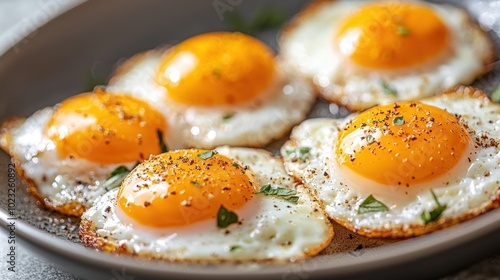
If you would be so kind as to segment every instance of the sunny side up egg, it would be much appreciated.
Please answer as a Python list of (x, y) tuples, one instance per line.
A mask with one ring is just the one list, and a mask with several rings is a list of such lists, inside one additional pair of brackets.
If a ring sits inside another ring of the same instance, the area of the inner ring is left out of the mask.
[(329, 244), (333, 235), (332, 225), (322, 210), (319, 203), (313, 199), (301, 185), (297, 185), (292, 177), (288, 176), (280, 159), (266, 151), (247, 148), (231, 148), (226, 146), (210, 150), (175, 150), (153, 157), (136, 167), (123, 181), (121, 188), (110, 191), (95, 202), (94, 206), (83, 214), (80, 226), (80, 237), (84, 244), (106, 251), (155, 259), (189, 262), (240, 262), (245, 261), (268, 262), (295, 261), (318, 253)]
[(280, 138), (296, 124), (304, 119), (315, 101), (315, 95), (311, 87), (305, 82), (286, 73), (286, 69), (275, 59), (272, 50), (263, 43), (252, 37), (241, 33), (213, 32), (195, 36), (166, 49), (156, 49), (139, 54), (121, 64), (112, 76), (106, 89), (109, 92), (124, 92), (142, 99), (164, 114), (176, 136), (168, 142), (169, 146), (175, 149), (192, 147), (209, 149), (221, 145), (244, 146), (258, 147)]
[(79, 216), (86, 208), (91, 206), (94, 199), (108, 191), (104, 183), (115, 169), (122, 165), (130, 169), (139, 161), (143, 161), (153, 154), (162, 153), (163, 135), (167, 130), (167, 124), (162, 115), (151, 108), (147, 103), (127, 95), (111, 95), (99, 91), (94, 93), (85, 93), (68, 98), (56, 106), (43, 109), (38, 111), (28, 118), (15, 118), (4, 122), (0, 134), (0, 145), (11, 157), (19, 173), (28, 186), (28, 190), (45, 206), (65, 214)]
[(447, 93), (415, 102), (400, 102), (377, 106), (358, 114), (352, 114), (344, 119), (311, 119), (305, 121), (294, 129), (290, 139), (281, 149), (286, 169), (311, 189), (323, 204), (328, 215), (340, 224), (357, 233), (372, 237), (407, 237), (416, 236), (449, 226), (474, 217), (500, 206), (500, 108), (499, 104), (493, 103), (485, 94), (474, 88), (461, 86)]
[(468, 84), (485, 71), (488, 64), (492, 63), (495, 57), (493, 44), (491, 40), (462, 8), (447, 4), (434, 4), (417, 1), (332, 1), (315, 1), (295, 17), (283, 30), (279, 41), (281, 58), (286, 66), (293, 72), (304, 77), (314, 85), (323, 99), (346, 107), (351, 110), (355, 111), (390, 102), (417, 100), (457, 85)]

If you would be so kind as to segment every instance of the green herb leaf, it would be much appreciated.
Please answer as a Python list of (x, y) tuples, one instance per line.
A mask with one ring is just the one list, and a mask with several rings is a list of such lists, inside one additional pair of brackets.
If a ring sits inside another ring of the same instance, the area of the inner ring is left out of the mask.
[(388, 211), (389, 209), (386, 205), (376, 199), (373, 195), (369, 195), (361, 204), (358, 210), (358, 214), (362, 214), (370, 212), (381, 212)]
[(426, 211), (422, 212), (421, 217), (425, 224), (427, 225), (427, 224), (438, 220), (442, 213), (446, 210), (447, 206), (445, 203), (445, 205), (441, 205), (438, 200), (437, 197), (432, 189), (431, 188), (431, 193), (437, 205), (438, 206), (431, 211), (427, 213)]
[(109, 178), (108, 179), (114, 176), (119, 175), (130, 172), (130, 171), (126, 166), (120, 165), (122, 166), (119, 166), (112, 171)]
[(240, 165), (237, 163), (233, 163), (232, 166), (236, 168), (240, 168)]
[(164, 141), (163, 134), (161, 130), (157, 130), (157, 133), (160, 145), (161, 151), (163, 153), (164, 153), (168, 152), (168, 148), (165, 142)]
[(200, 158), (204, 160), (208, 159), (212, 157), (217, 154), (217, 151), (213, 150), (208, 150), (210, 151), (207, 151), (197, 155)]
[(243, 248), (239, 245), (232, 245), (230, 248), (230, 252), (234, 252), (235, 251), (240, 250)]
[(393, 120), (393, 124), (399, 126), (403, 125), (404, 124), (405, 124), (404, 116), (397, 116), (399, 117), (395, 117)]
[(190, 181), (190, 183), (196, 187), (202, 187), (200, 183), (196, 181), (192, 180), (194, 181)]
[(281, 26), (286, 20), (286, 16), (282, 10), (275, 8), (270, 8), (268, 7), (259, 11), (249, 26), (250, 32), (253, 34), (266, 30)]
[(396, 29), (396, 34), (402, 36), (406, 36), (410, 35), (410, 31), (407, 27), (403, 26), (397, 26)]
[(277, 196), (289, 202), (296, 204), (298, 201), (299, 197), (294, 195), (298, 193), (294, 190), (280, 187), (274, 188), (269, 184), (266, 184), (261, 187), (259, 192), (256, 192), (256, 194), (261, 194)]
[(297, 158), (301, 160), (301, 161), (305, 161), (308, 159), (311, 148), (309, 147), (299, 147), (298, 149), (294, 150), (285, 150), (286, 157), (287, 156), (293, 158)]
[(375, 142), (375, 139), (372, 135), (368, 134), (364, 136), (366, 137), (365, 138), (368, 144), (371, 144)]
[(123, 180), (131, 171), (133, 169), (138, 166), (141, 163), (138, 161), (132, 168), (130, 171), (126, 166), (119, 166), (112, 171), (109, 178), (103, 183), (102, 187), (108, 190), (110, 190), (120, 186)]
[(232, 113), (227, 113), (229, 114), (226, 114), (221, 118), (225, 121), (230, 119), (236, 114)]
[(286, 16), (283, 10), (276, 8), (266, 7), (259, 11), (258, 11), (254, 18), (248, 22), (244, 19), (242, 15), (236, 11), (229, 13), (226, 18), (231, 30), (240, 32), (252, 35), (254, 35), (260, 32), (281, 26), (286, 20)]
[(102, 85), (105, 85), (106, 83), (105, 79), (100, 78), (96, 77), (95, 76), (90, 70), (85, 79), (83, 92), (90, 92), (94, 91), (95, 87)]
[(500, 102), (500, 87), (496, 89), (491, 93), (491, 99), (495, 102)]
[(396, 89), (392, 86), (383, 80), (381, 80), (381, 84), (383, 92), (387, 95), (394, 96), (398, 95), (398, 93)]
[(222, 205), (221, 205), (218, 211), (217, 216), (217, 224), (218, 228), (225, 228), (234, 223), (238, 223), (238, 218), (237, 214), (227, 209)]

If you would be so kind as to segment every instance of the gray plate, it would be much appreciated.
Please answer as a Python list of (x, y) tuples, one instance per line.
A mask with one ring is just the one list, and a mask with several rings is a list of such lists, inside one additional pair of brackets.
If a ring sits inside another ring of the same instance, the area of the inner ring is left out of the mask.
[[(500, 252), (500, 244), (497, 239), (500, 234), (500, 210), (492, 211), (470, 221), (424, 236), (403, 241), (389, 241), (365, 238), (348, 232), (335, 224), (336, 235), (330, 247), (321, 255), (300, 263), (276, 265), (201, 265), (165, 263), (112, 255), (85, 248), (78, 239), (78, 219), (65, 217), (40, 208), (27, 192), (22, 182), (16, 181), (16, 205), (12, 215), (8, 212), (7, 187), (9, 157), (4, 153), (0, 153), (0, 195), (0, 219), (5, 230), (8, 223), (14, 221), (16, 225), (16, 239), (36, 253), (50, 260), (59, 268), (87, 279), (232, 279), (236, 278), (263, 279), (360, 279), (364, 278), (375, 279), (409, 279), (439, 277), (464, 267), (492, 254)], [(0, 119), (15, 115), (27, 116), (45, 106), (50, 106), (66, 97), (84, 91), (88, 78), (103, 79), (112, 70), (117, 61), (140, 51), (176, 42), (201, 32), (228, 29), (227, 15), (236, 11), (250, 17), (262, 7), (280, 7), (289, 18), (304, 5), (305, 1), (262, 1), (220, 0), (211, 1), (149, 0), (146, 5), (135, 0), (107, 0), (87, 2), (65, 13), (22, 40), (0, 58)], [(488, 29), (498, 43), (500, 30), (500, 9), (495, 10), (489, 1), (454, 1), (466, 6)], [(476, 81), (474, 85), (488, 91), (497, 86), (500, 80), (500, 72), (496, 70)], [(322, 116), (339, 117), (331, 114), (329, 105), (318, 101), (310, 116)], [(258, 34), (275, 49), (276, 30)], [(283, 143), (279, 141), (267, 148), (274, 151)], [(221, 3), (228, 5), (226, 11), (215, 9)]]

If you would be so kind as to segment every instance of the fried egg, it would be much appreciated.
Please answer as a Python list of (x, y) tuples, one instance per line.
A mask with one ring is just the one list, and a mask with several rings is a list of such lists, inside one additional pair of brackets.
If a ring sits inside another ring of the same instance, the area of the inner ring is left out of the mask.
[(211, 150), (177, 150), (155, 156), (136, 167), (124, 180), (121, 187), (108, 192), (95, 202), (94, 206), (83, 213), (80, 228), (80, 237), (84, 244), (110, 252), (171, 261), (196, 262), (272, 262), (293, 261), (317, 254), (330, 243), (333, 235), (332, 225), (316, 201), (286, 173), (281, 160), (266, 151), (247, 148), (230, 148), (226, 146)]
[(285, 69), (275, 59), (273, 53), (265, 44), (254, 38), (240, 33), (214, 32), (195, 36), (166, 49), (156, 49), (139, 54), (121, 64), (112, 76), (106, 89), (109, 92), (123, 92), (140, 98), (164, 114), (172, 130), (176, 132), (177, 140), (170, 143), (172, 148), (211, 148), (221, 145), (246, 146), (263, 146), (287, 133), (293, 126), (303, 120), (315, 101), (315, 94), (309, 85), (297, 78), (287, 74)]
[(493, 102), (482, 92), (474, 88), (461, 86), (444, 94), (414, 102), (399, 102), (377, 106), (358, 114), (352, 114), (343, 119), (330, 119), (322, 118), (306, 120), (293, 130), (290, 140), (284, 144), (281, 150), (287, 170), (311, 189), (323, 204), (328, 215), (340, 224), (357, 233), (372, 237), (408, 237), (420, 235), (458, 223), (500, 206), (500, 120), (500, 105)]
[(103, 185), (114, 169), (122, 165), (131, 169), (136, 162), (146, 159), (153, 154), (162, 153), (160, 136), (167, 131), (167, 125), (162, 115), (150, 107), (147, 103), (127, 95), (111, 94), (97, 92), (76, 95), (65, 100), (53, 107), (42, 109), (25, 119), (21, 118), (12, 119), (4, 122), (0, 135), (0, 142), (2, 149), (9, 153), (17, 169), (28, 186), (29, 191), (43, 204), (49, 208), (70, 215), (80, 215), (87, 207), (91, 206), (94, 199), (108, 191)]
[(315, 1), (294, 18), (283, 30), (279, 40), (280, 56), (287, 68), (304, 77), (314, 85), (325, 100), (339, 104), (355, 111), (368, 108), (375, 105), (399, 101), (412, 101), (434, 94), (457, 85), (469, 84), (486, 70), (486, 66), (494, 61), (494, 46), (491, 40), (462, 8), (446, 4), (434, 4), (417, 1)]

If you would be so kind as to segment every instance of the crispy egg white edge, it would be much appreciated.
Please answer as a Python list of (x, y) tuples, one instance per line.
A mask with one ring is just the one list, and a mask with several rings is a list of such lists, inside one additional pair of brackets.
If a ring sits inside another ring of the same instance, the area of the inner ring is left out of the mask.
[[(90, 207), (95, 199), (110, 190), (100, 186), (108, 179), (113, 170), (121, 165), (131, 168), (136, 162), (105, 165), (91, 162), (84, 159), (62, 160), (58, 158), (57, 152), (54, 142), (45, 136), (43, 130), (54, 112), (54, 108), (46, 108), (38, 111), (15, 126), (2, 131), (3, 137), (10, 138), (5, 145), (9, 145), (6, 150), (18, 165), (25, 182), (34, 187), (46, 206), (58, 209), (66, 205), (76, 208), (85, 207)], [(61, 211), (76, 214), (82, 210), (70, 210)]]
[[(428, 212), (433, 210), (437, 206), (430, 191), (418, 194), (410, 203), (403, 207), (385, 212), (374, 212), (362, 214), (357, 213), (359, 206), (366, 198), (355, 189), (338, 185), (334, 170), (328, 168), (324, 163), (335, 160), (334, 152), (335, 148), (334, 143), (340, 128), (357, 114), (353, 114), (344, 119), (313, 119), (307, 120), (293, 130), (291, 138), (282, 148), (286, 169), (303, 181), (305, 185), (313, 189), (317, 198), (322, 202), (328, 215), (335, 220), (355, 230), (361, 229), (366, 232), (375, 231), (382, 231), (396, 228), (406, 230), (412, 225), (424, 225), (421, 214), (424, 210)], [(500, 147), (489, 147), (482, 149), (478, 149), (464, 178), (457, 178), (447, 186), (432, 188), (439, 201), (448, 205), (440, 219), (453, 221), (470, 214), (474, 216), (488, 209), (490, 203), (495, 200), (500, 200)], [(454, 114), (459, 114), (474, 132), (472, 139), (486, 135), (488, 139), (500, 140), (500, 105), (491, 103), (485, 104), (483, 99), (467, 97), (462, 99), (451, 95), (442, 95), (424, 100), (420, 102), (443, 108)], [(307, 162), (293, 161), (286, 157), (284, 151), (288, 149), (295, 149), (303, 146), (312, 147), (309, 158)], [(476, 109), (464, 110), (464, 106), (468, 108), (483, 108), (480, 115)], [(322, 166), (323, 170), (313, 170), (312, 166)], [(485, 125), (494, 125), (494, 129), (485, 129)], [(329, 178), (323, 176), (324, 172), (329, 172)], [(331, 148), (325, 152), (318, 148)], [(323, 144), (329, 140), (331, 145)], [(303, 135), (310, 135), (305, 139)]]
[[(273, 187), (284, 187), (297, 190), (299, 198), (297, 205), (276, 197), (257, 194), (242, 209), (236, 210), (242, 224), (234, 224), (225, 229), (218, 229), (215, 220), (204, 221), (185, 227), (176, 228), (159, 235), (152, 232), (139, 231), (132, 225), (123, 224), (115, 214), (117, 189), (111, 191), (103, 196), (89, 209), (82, 215), (82, 224), (92, 224), (94, 232), (80, 231), (81, 238), (91, 244), (97, 244), (104, 242), (103, 248), (123, 248), (126, 254), (139, 255), (150, 258), (156, 258), (179, 261), (275, 261), (296, 260), (317, 253), (327, 246), (333, 237), (333, 227), (319, 205), (302, 186), (297, 186), (292, 177), (288, 176), (280, 160), (265, 151), (253, 150), (249, 148), (239, 148), (219, 147), (217, 151), (236, 160), (243, 166), (247, 165), (254, 173), (259, 185), (272, 184)], [(231, 246), (239, 246), (239, 250), (231, 250)]]
[[(316, 99), (315, 93), (308, 83), (298, 78), (288, 74), (284, 68), (278, 65), (278, 77), (273, 86), (267, 90), (256, 104), (232, 107), (216, 107), (212, 108), (179, 104), (169, 99), (166, 93), (166, 89), (156, 83), (154, 76), (162, 57), (169, 50), (159, 49), (144, 52), (133, 57), (122, 64), (112, 76), (105, 90), (109, 92), (118, 92), (132, 95), (144, 100), (164, 114), (169, 124), (167, 144), (174, 149), (193, 147), (209, 149), (221, 145), (244, 146), (258, 147), (280, 138), (296, 124), (305, 119)], [(225, 118), (229, 115), (233, 116), (229, 118)]]
[[(447, 4), (437, 4), (425, 3), (435, 10), (451, 31), (454, 54), (432, 70), (424, 69), (418, 69), (403, 75), (394, 74), (386, 77), (375, 70), (369, 74), (357, 74), (349, 71), (333, 51), (333, 33), (335, 26), (341, 19), (367, 1), (324, 1), (315, 3), (305, 10), (289, 23), (280, 36), (280, 59), (294, 72), (304, 76), (316, 86), (324, 99), (341, 104), (352, 110), (357, 110), (379, 104), (405, 100), (413, 100), (428, 96), (458, 84), (467, 84), (473, 81), (477, 75), (483, 71), (486, 64), (492, 62), (494, 58), (494, 47), (492, 41), (479, 27), (462, 8)], [(385, 93), (382, 84), (382, 78), (399, 93), (404, 93), (395, 96)], [(321, 65), (321, 70), (316, 69), (317, 65)], [(323, 26), (334, 26), (327, 29)]]

